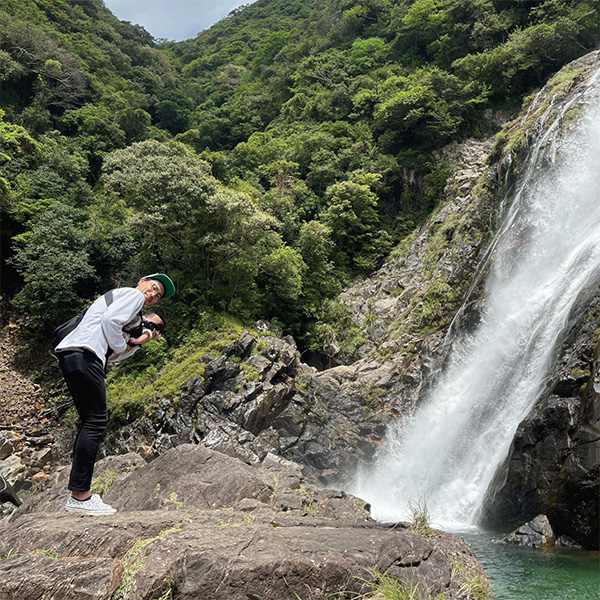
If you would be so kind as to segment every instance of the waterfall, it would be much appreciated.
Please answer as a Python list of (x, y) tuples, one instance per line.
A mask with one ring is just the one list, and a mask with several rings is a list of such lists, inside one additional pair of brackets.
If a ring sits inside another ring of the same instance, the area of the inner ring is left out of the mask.
[(534, 141), (519, 183), (505, 203), (503, 222), (491, 245), (481, 318), (474, 332), (456, 334), (445, 369), (415, 412), (388, 429), (384, 445), (371, 466), (359, 472), (350, 491), (371, 503), (374, 518), (385, 520), (412, 519), (411, 507), (426, 505), (433, 526), (453, 528), (473, 524), (493, 475), (507, 455), (517, 427), (536, 402), (545, 386), (578, 295), (585, 286), (597, 284), (600, 274), (600, 86), (589, 85), (586, 111), (572, 124), (565, 128), (562, 118), (572, 104), (566, 104), (552, 123), (545, 122), (557, 107), (552, 107), (538, 120), (538, 139)]

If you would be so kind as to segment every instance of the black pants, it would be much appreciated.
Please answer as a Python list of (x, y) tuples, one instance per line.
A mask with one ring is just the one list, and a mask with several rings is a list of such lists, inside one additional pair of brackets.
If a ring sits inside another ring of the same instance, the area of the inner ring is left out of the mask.
[(68, 388), (72, 396), (81, 421), (80, 427), (74, 442), (72, 466), (68, 488), (72, 491), (86, 491), (90, 489), (94, 467), (100, 443), (104, 436), (108, 421), (105, 387), (105, 371), (102, 363), (95, 354), (88, 350), (80, 351), (64, 352), (59, 354), (59, 361), (62, 373)]

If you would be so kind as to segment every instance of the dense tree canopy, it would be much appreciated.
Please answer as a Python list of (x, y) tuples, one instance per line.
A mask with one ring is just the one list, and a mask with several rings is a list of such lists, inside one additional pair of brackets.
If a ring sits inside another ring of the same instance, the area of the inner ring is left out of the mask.
[(226, 310), (244, 318), (265, 317), (278, 320), (294, 333), (309, 332), (311, 347), (327, 342), (329, 327), (323, 319), (344, 320), (330, 300), (352, 276), (374, 270), (393, 246), (436, 206), (449, 166), (434, 163), (433, 152), (452, 140), (494, 132), (490, 113), (514, 114), (525, 98), (565, 63), (598, 46), (599, 3), (589, 0), (261, 0), (237, 10), (195, 38), (181, 42), (156, 41), (141, 27), (117, 20), (100, 0), (4, 0), (0, 8), (0, 195), (2, 215), (3, 286), (16, 309), (51, 326), (76, 306), (113, 283), (129, 283), (148, 270), (167, 270), (176, 280), (179, 292), (168, 311), (184, 329), (206, 310)]

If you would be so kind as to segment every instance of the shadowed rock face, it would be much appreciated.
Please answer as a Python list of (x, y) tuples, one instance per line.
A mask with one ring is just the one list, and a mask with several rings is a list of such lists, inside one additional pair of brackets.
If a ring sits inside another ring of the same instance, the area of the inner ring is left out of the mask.
[(468, 598), (461, 584), (463, 575), (456, 565), (463, 565), (470, 574), (484, 575), (466, 541), (438, 531), (426, 538), (410, 530), (408, 523), (378, 524), (369, 517), (367, 504), (341, 491), (317, 490), (305, 484), (297, 466), (270, 455), (260, 465), (250, 466), (239, 460), (196, 445), (180, 445), (147, 465), (136, 455), (113, 457), (98, 464), (97, 480), (113, 479), (113, 486), (103, 497), (120, 510), (116, 515), (99, 517), (75, 516), (61, 511), (67, 495), (67, 468), (53, 484), (49, 483), (0, 524), (0, 537), (8, 557), (0, 562), (0, 597), (4, 599), (110, 599), (117, 589), (123, 598), (151, 600), (171, 590), (178, 599), (212, 598), (216, 600), (320, 598), (337, 591), (360, 592), (366, 579), (374, 579), (371, 569), (418, 584), (434, 594), (445, 592), (448, 599)]

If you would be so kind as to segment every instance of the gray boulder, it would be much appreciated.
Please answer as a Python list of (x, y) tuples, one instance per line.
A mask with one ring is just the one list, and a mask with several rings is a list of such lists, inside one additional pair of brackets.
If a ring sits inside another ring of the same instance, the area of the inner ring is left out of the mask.
[(237, 459), (196, 445), (181, 445), (148, 464), (133, 454), (100, 462), (97, 479), (105, 479), (108, 472), (116, 473), (104, 498), (120, 510), (116, 515), (96, 517), (74, 516), (61, 510), (67, 494), (65, 485), (68, 468), (47, 483), (8, 518), (0, 521), (0, 537), (6, 558), (0, 562), (0, 597), (6, 600), (39, 599), (67, 600), (125, 598), (132, 600), (149, 600), (169, 593), (181, 600), (203, 598), (222, 600), (325, 598), (337, 592), (365, 592), (365, 582), (384, 574), (450, 599), (468, 599), (464, 578), (479, 577), (485, 582), (483, 571), (465, 540), (438, 531), (426, 538), (412, 531), (407, 523), (379, 524), (370, 519), (367, 504), (341, 491), (319, 490), (305, 483), (298, 467), (270, 454), (260, 465), (250, 466)]
[(521, 526), (504, 538), (502, 541), (518, 545), (538, 548), (543, 547), (550, 547), (556, 544), (556, 538), (549, 521), (546, 515), (538, 515), (531, 521)]

